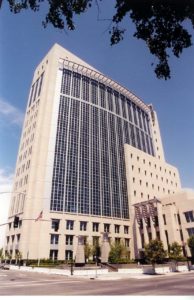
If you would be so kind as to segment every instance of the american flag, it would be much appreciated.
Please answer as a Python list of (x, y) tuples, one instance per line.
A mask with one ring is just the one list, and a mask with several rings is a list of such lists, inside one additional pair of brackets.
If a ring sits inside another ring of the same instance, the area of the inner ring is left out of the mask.
[(43, 215), (43, 211), (41, 211), (37, 218), (36, 217), (35, 222), (41, 219)]

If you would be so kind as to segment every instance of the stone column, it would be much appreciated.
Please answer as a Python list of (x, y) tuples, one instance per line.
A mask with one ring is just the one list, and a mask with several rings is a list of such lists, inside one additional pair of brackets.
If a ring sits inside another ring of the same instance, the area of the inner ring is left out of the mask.
[(168, 250), (168, 247), (165, 234), (163, 222), (162, 209), (162, 204), (158, 202), (157, 205), (158, 219), (159, 227), (158, 225), (160, 233), (160, 238), (163, 243), (165, 251), (166, 250)]
[(155, 240), (156, 238), (156, 233), (154, 220), (156, 219), (154, 219), (155, 213), (155, 208), (154, 203), (150, 201), (149, 203), (149, 207), (150, 223), (152, 236), (152, 240)]
[(148, 217), (147, 206), (148, 205), (144, 204), (141, 206), (142, 212), (142, 216), (143, 216), (142, 220), (143, 224), (143, 231), (145, 244), (148, 244), (149, 242), (149, 240), (147, 228), (147, 219)]
[(103, 263), (107, 263), (108, 261), (109, 254), (110, 250), (110, 245), (108, 239), (108, 234), (109, 233), (105, 232), (104, 231), (102, 239), (101, 254), (101, 262)]
[(75, 259), (75, 263), (78, 264), (85, 264), (85, 260), (84, 245), (84, 236), (78, 236), (78, 242), (76, 254)]

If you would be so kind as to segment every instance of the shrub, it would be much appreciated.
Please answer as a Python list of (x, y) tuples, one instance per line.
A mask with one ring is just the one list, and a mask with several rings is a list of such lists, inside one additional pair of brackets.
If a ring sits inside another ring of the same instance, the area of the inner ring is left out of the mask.
[(162, 241), (155, 239), (150, 241), (149, 244), (145, 245), (145, 258), (152, 264), (153, 268), (157, 262), (162, 262), (165, 258), (167, 254), (167, 253), (164, 249)]
[(175, 242), (171, 244), (169, 248), (169, 259), (170, 259), (176, 262), (182, 259), (182, 247), (176, 242)]
[(125, 246), (123, 245), (125, 244), (119, 243), (115, 243), (111, 245), (111, 247), (109, 255), (109, 262), (112, 263), (119, 263), (119, 261), (123, 260), (121, 259), (128, 260), (129, 260), (130, 256), (129, 252)]
[(192, 235), (188, 238), (187, 243), (190, 249), (191, 255), (191, 263), (194, 264), (194, 235)]

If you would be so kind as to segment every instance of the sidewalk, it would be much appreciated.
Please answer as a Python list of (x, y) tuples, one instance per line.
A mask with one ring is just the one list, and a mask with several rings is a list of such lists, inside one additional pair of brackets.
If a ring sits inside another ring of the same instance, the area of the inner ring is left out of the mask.
[(168, 276), (178, 275), (193, 272), (187, 270), (189, 269), (185, 266), (179, 266), (178, 268), (178, 272), (171, 272), (168, 267), (162, 266), (164, 267), (157, 267), (156, 269), (156, 273), (155, 275), (151, 274), (143, 274), (143, 268), (125, 269), (118, 269), (118, 272), (110, 272), (102, 274), (98, 273), (98, 269), (93, 276), (78, 274), (80, 275), (75, 275), (73, 276), (80, 277), (86, 277), (91, 279), (106, 280), (116, 280), (129, 278), (140, 279), (147, 279)]
[(118, 269), (118, 272), (109, 272), (108, 269), (90, 269), (86, 270), (86, 269), (81, 270), (75, 269), (73, 271), (73, 275), (71, 275), (71, 271), (67, 269), (55, 269), (51, 268), (29, 267), (22, 266), (19, 268), (18, 266), (12, 265), (11, 264), (10, 269), (10, 270), (14, 270), (30, 272), (35, 272), (49, 274), (61, 275), (71, 277), (81, 278), (85, 278), (93, 280), (97, 279), (100, 280), (116, 280), (129, 278), (140, 279), (144, 278), (145, 279), (162, 277), (165, 276), (178, 275), (182, 273), (189, 273), (194, 271), (188, 271), (187, 267), (185, 266), (179, 266), (178, 269), (179, 272), (170, 272), (169, 267), (165, 266), (159, 267), (156, 268), (156, 275), (144, 274), (142, 268), (124, 269)]
[[(157, 275), (152, 275), (140, 273), (120, 273), (116, 272), (112, 273), (104, 274), (97, 275), (92, 277), (84, 276), (85, 277), (95, 280), (118, 280), (130, 278), (137, 279), (148, 279), (152, 278), (153, 279), (160, 278), (168, 276), (175, 276), (188, 273), (192, 272), (190, 271), (186, 270), (188, 271), (179, 272), (175, 272), (159, 273), (155, 274)], [(77, 276), (75, 277), (79, 277), (81, 276)]]

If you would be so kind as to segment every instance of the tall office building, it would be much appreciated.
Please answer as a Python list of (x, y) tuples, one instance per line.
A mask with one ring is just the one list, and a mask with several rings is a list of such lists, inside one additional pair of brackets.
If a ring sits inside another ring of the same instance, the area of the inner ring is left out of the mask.
[(135, 257), (132, 224), (134, 212), (133, 204), (139, 201), (145, 201), (157, 196), (172, 194), (181, 188), (178, 172), (174, 167), (167, 165), (168, 179), (165, 171), (166, 166), (157, 117), (151, 105), (147, 105), (135, 95), (56, 43), (35, 70), (29, 96), (17, 160), (12, 199), (9, 214), (5, 250), (10, 252), (14, 256), (15, 251), (20, 250), (24, 258), (35, 259), (39, 258), (68, 259), (78, 256), (79, 243), (100, 244), (107, 242), (123, 242), (131, 253), (131, 257)]

